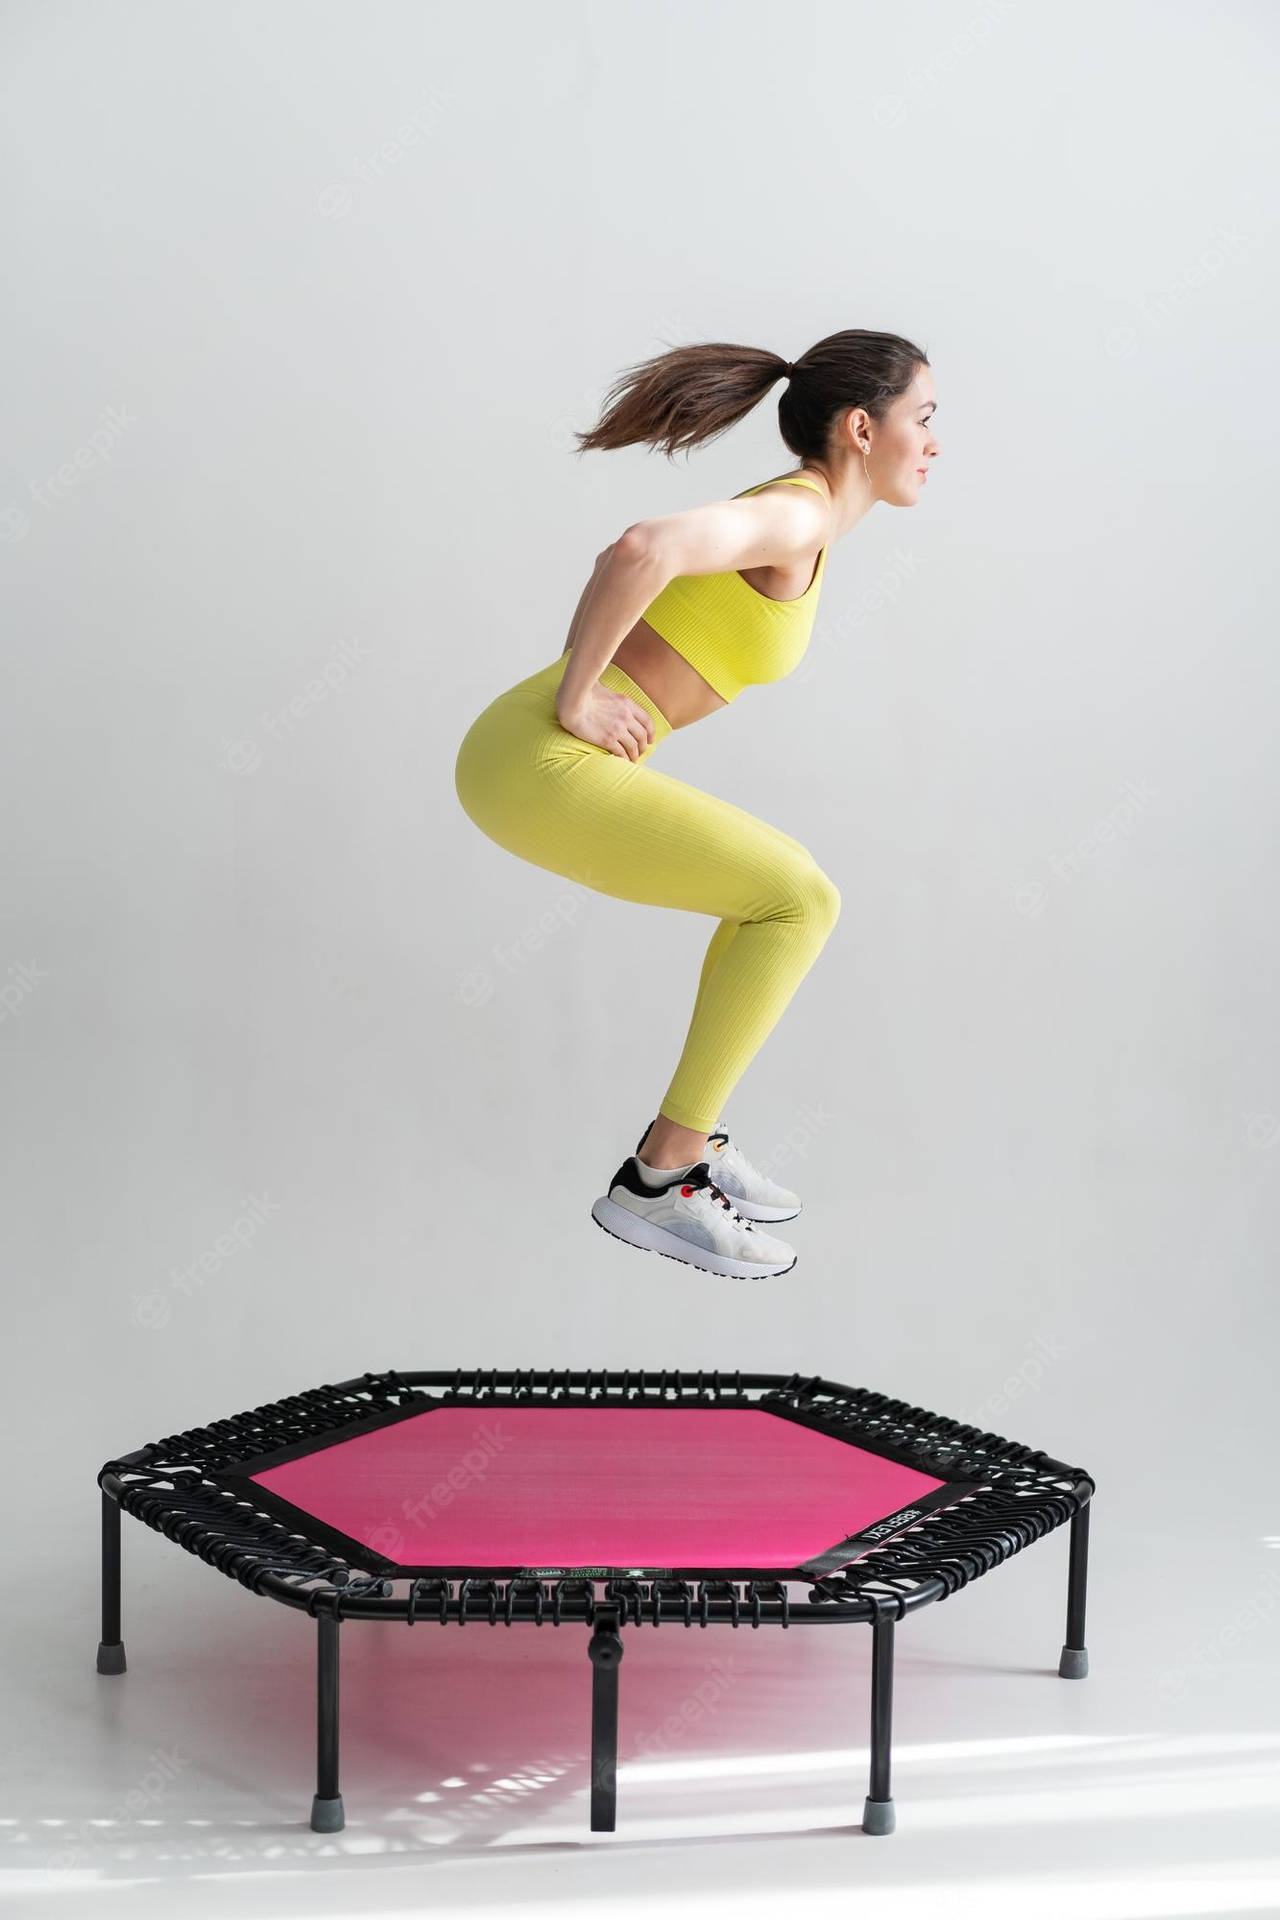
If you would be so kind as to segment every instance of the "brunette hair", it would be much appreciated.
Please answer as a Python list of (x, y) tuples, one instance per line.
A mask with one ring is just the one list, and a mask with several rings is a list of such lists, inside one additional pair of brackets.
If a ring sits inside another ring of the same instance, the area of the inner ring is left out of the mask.
[(575, 432), (579, 452), (614, 449), (641, 442), (663, 449), (670, 459), (678, 448), (690, 448), (719, 436), (746, 415), (780, 377), (790, 376), (777, 410), (780, 435), (791, 452), (801, 458), (823, 457), (832, 416), (848, 407), (861, 407), (879, 421), (892, 401), (908, 389), (919, 367), (930, 363), (922, 349), (898, 335), (848, 328), (828, 336), (806, 350), (794, 364), (766, 350), (722, 342), (703, 343), (671, 348), (628, 369), (611, 385), (598, 423), (585, 433)]

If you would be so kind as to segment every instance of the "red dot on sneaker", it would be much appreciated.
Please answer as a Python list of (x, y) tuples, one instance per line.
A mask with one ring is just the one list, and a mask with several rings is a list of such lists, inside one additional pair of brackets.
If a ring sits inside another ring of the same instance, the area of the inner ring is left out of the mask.
[(683, 1196), (688, 1197), (693, 1193), (694, 1189), (691, 1185), (683, 1185), (681, 1191)]

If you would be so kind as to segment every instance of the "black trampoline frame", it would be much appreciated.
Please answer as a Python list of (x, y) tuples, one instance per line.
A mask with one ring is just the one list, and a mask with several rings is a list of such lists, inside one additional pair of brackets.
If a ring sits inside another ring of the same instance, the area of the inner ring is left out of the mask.
[[(179, 1433), (108, 1461), (97, 1476), (102, 1493), (102, 1628), (97, 1673), (122, 1674), (120, 1516), (122, 1509), (260, 1595), (308, 1612), (317, 1622), (317, 1786), (310, 1818), (314, 1831), (337, 1832), (346, 1822), (338, 1781), (339, 1629), (343, 1619), (587, 1625), (592, 1673), (590, 1827), (611, 1832), (616, 1826), (618, 1679), (625, 1627), (864, 1622), (872, 1626), (871, 1759), (862, 1831), (885, 1835), (895, 1828), (890, 1762), (894, 1626), (910, 1612), (947, 1597), (1069, 1520), (1070, 1526), (1066, 1634), (1057, 1669), (1063, 1678), (1084, 1678), (1089, 1668), (1084, 1638), (1091, 1475), (1016, 1442), (874, 1392), (811, 1376), (689, 1371), (460, 1370), (367, 1373)], [(764, 1409), (943, 1479), (949, 1486), (794, 1569), (589, 1569), (553, 1575), (509, 1569), (409, 1571), (256, 1485), (251, 1473), (431, 1407), (648, 1406)]]

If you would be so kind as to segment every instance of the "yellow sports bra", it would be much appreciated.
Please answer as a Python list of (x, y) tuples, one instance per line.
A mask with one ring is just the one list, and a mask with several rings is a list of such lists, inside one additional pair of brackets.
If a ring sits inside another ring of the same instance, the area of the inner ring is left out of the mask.
[[(726, 701), (733, 700), (748, 685), (779, 681), (793, 670), (807, 649), (821, 588), (827, 547), (820, 550), (809, 587), (798, 599), (774, 600), (750, 586), (738, 571), (673, 577), (643, 612), (643, 619)], [(813, 480), (801, 475), (784, 475), (781, 480), (823, 491)], [(778, 481), (765, 481), (742, 491), (748, 495)]]

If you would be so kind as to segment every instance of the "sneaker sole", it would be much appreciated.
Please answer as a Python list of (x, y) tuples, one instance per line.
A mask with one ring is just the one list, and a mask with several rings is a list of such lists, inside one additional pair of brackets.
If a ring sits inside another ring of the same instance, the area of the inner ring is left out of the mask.
[(606, 1197), (594, 1201), (591, 1212), (594, 1222), (613, 1237), (644, 1250), (650, 1250), (717, 1275), (742, 1278), (777, 1277), (790, 1271), (796, 1265), (798, 1254), (785, 1265), (762, 1262), (746, 1262), (699, 1248), (673, 1231), (654, 1224)]

